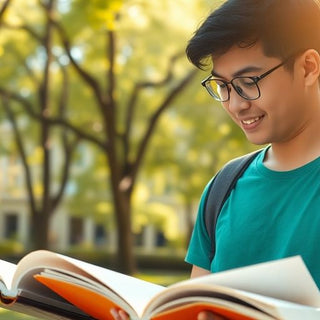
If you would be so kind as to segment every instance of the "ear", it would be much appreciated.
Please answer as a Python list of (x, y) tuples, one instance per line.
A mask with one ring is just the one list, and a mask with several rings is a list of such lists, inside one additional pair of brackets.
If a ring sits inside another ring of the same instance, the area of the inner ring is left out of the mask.
[(320, 74), (320, 57), (319, 52), (313, 49), (307, 49), (300, 57), (301, 64), (304, 75), (304, 81), (306, 86), (310, 86), (314, 84), (314, 83), (318, 83), (318, 81)]

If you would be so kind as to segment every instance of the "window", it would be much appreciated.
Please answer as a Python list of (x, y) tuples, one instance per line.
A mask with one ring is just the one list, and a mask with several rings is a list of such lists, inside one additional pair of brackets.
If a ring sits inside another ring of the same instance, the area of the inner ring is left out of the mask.
[(106, 240), (106, 231), (104, 225), (100, 224), (96, 224), (95, 226), (95, 230), (94, 239), (96, 245), (101, 245), (105, 244)]
[(80, 217), (71, 217), (70, 220), (70, 232), (69, 241), (71, 245), (75, 245), (80, 244), (83, 242), (84, 236), (84, 219)]
[(4, 224), (5, 228), (4, 233), (4, 237), (7, 239), (13, 239), (17, 237), (18, 229), (18, 215), (15, 213), (6, 213), (4, 219)]

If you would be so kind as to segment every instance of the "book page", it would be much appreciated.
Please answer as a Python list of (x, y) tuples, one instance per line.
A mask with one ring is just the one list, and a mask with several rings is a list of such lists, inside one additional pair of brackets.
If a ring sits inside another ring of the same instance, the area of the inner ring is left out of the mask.
[(165, 289), (165, 287), (158, 285), (129, 276), (110, 270), (103, 268), (70, 258), (71, 257), (62, 256), (65, 260), (71, 263), (76, 263), (78, 267), (92, 275), (107, 287), (111, 289), (115, 292), (121, 297), (135, 310), (137, 314), (141, 315), (147, 304), (150, 299), (157, 294)]
[[(199, 307), (206, 301), (211, 304), (210, 309), (223, 306), (226, 310), (240, 313), (244, 316), (252, 317), (254, 319), (262, 319), (262, 316), (257, 316), (258, 312), (264, 315), (269, 315), (274, 319), (286, 319), (291, 320), (310, 319), (320, 319), (320, 309), (293, 303), (264, 296), (239, 290), (221, 286), (217, 286), (212, 284), (198, 283), (188, 284), (187, 282), (180, 286), (171, 287), (169, 291), (161, 294), (155, 299), (152, 300), (146, 311), (147, 319), (149, 315), (155, 315), (158, 319), (157, 311), (163, 310), (169, 319), (174, 319), (173, 314), (177, 316), (180, 312), (182, 316), (185, 312), (182, 308), (191, 310), (194, 303)], [(293, 317), (296, 311), (297, 316)], [(175, 305), (180, 306), (176, 309)], [(203, 310), (208, 309), (204, 307)]]
[(250, 292), (296, 303), (316, 307), (320, 307), (320, 295), (319, 290), (300, 256), (293, 257), (250, 266), (212, 274), (205, 276), (181, 282), (173, 286), (178, 286), (184, 283), (192, 284), (193, 283), (218, 285)]
[(198, 297), (194, 297), (186, 298), (181, 301), (176, 301), (170, 302), (164, 306), (160, 307), (151, 314), (146, 314), (143, 319), (162, 320), (177, 320), (175, 319), (192, 320), (196, 319), (199, 313), (204, 310), (211, 311), (215, 314), (227, 319), (248, 320), (252, 320), (256, 319), (263, 320), (274, 320), (274, 317), (267, 315), (267, 314), (246, 306), (237, 304), (232, 302), (221, 299), (204, 297)]
[(258, 301), (259, 308), (266, 310), (271, 309), (269, 308), (274, 307), (276, 314), (279, 319), (298, 320), (305, 319), (312, 320), (316, 320), (320, 319), (320, 307), (316, 308), (304, 305), (294, 303), (265, 296), (261, 296), (253, 293), (245, 292), (241, 292), (246, 301), (252, 301), (250, 300)]
[[(15, 264), (2, 260), (0, 260), (0, 279), (8, 290), (9, 291), (11, 290), (12, 282), (17, 266)], [(6, 293), (6, 294), (12, 296), (13, 298), (16, 294), (17, 293), (12, 291), (11, 293), (7, 292)], [(4, 292), (4, 289), (6, 288), (1, 288), (1, 291)]]
[(320, 294), (318, 289), (305, 265), (300, 257), (293, 257), (291, 258), (283, 259), (246, 267), (204, 276), (197, 278), (186, 280), (168, 287), (168, 289), (160, 293), (151, 300), (147, 308), (148, 312), (167, 302), (193, 295), (214, 297), (219, 292), (233, 296), (239, 290), (246, 291), (263, 296), (268, 296), (282, 300), (285, 300), (314, 307), (320, 307)]
[(131, 306), (138, 314), (141, 313), (150, 298), (161, 291), (165, 289), (164, 287), (148, 282), (129, 276), (85, 262), (59, 254), (43, 250), (33, 252), (26, 256), (19, 262), (17, 276), (13, 279), (16, 286), (24, 282), (24, 275), (29, 277), (33, 273), (29, 271), (35, 269), (38, 274), (40, 269), (44, 270), (49, 269), (68, 273), (69, 274), (79, 275), (93, 281), (103, 284), (105, 288), (108, 288), (114, 292)]

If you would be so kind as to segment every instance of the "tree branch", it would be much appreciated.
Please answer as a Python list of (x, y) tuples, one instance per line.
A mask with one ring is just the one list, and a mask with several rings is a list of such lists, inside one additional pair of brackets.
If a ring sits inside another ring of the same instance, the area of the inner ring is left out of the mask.
[(131, 134), (132, 125), (138, 98), (139, 95), (142, 90), (149, 87), (154, 87), (152, 88), (160, 87), (165, 85), (171, 81), (173, 77), (173, 72), (174, 66), (176, 62), (180, 57), (184, 56), (184, 53), (180, 52), (171, 57), (169, 61), (166, 74), (164, 78), (158, 81), (152, 81), (138, 82), (134, 87), (130, 96), (130, 99), (128, 103), (126, 116), (125, 131), (123, 136), (124, 146), (124, 156), (127, 163), (130, 150), (129, 138)]
[(8, 8), (11, 1), (12, 0), (5, 0), (3, 3), (3, 4), (0, 10), (0, 26), (2, 23), (2, 18), (3, 18), (5, 13)]
[(107, 74), (107, 78), (109, 101), (111, 108), (115, 109), (116, 107), (116, 103), (114, 97), (114, 93), (116, 89), (115, 76), (115, 50), (116, 52), (115, 43), (115, 36), (113, 31), (107, 31), (108, 38), (107, 55), (109, 62), (110, 65)]
[(26, 25), (14, 25), (6, 23), (3, 23), (3, 27), (8, 28), (6, 29), (17, 30), (23, 30), (27, 32), (28, 33), (41, 44), (43, 43), (43, 38), (34, 30), (30, 27)]
[[(54, 211), (62, 199), (69, 176), (70, 172), (71, 161), (73, 153), (80, 140), (78, 137), (71, 143), (68, 142), (67, 132), (65, 130), (61, 130), (61, 141), (63, 146), (65, 159), (63, 168), (62, 177), (59, 187), (59, 189), (55, 195), (51, 199), (51, 203), (52, 213)], [(69, 80), (68, 73), (65, 67), (60, 64), (59, 63), (62, 74), (62, 80), (60, 92), (60, 96), (58, 100), (58, 114), (61, 119), (65, 119), (66, 108), (68, 99), (69, 87)]]
[(179, 82), (177, 86), (172, 89), (165, 99), (154, 113), (150, 120), (149, 125), (141, 142), (139, 146), (135, 161), (132, 166), (132, 173), (131, 171), (132, 181), (135, 180), (138, 170), (139, 169), (148, 144), (155, 128), (158, 120), (160, 116), (173, 100), (192, 80), (197, 74), (197, 70), (192, 70)]
[(104, 100), (106, 100), (105, 96), (103, 96), (102, 91), (98, 82), (98, 81), (83, 68), (79, 65), (72, 55), (71, 51), (72, 51), (71, 47), (70, 42), (66, 33), (62, 26), (55, 20), (51, 19), (54, 25), (57, 30), (65, 50), (67, 55), (70, 60), (71, 63), (77, 72), (81, 77), (89, 86), (93, 91), (100, 107), (105, 105), (109, 102)]
[(66, 137), (64, 137), (63, 141), (64, 147), (64, 151), (65, 159), (60, 187), (56, 195), (52, 198), (51, 203), (52, 213), (54, 210), (60, 202), (62, 198), (64, 195), (65, 187), (66, 187), (70, 172), (71, 161), (75, 150), (80, 140), (76, 138), (72, 143), (67, 143)]
[(100, 148), (104, 149), (108, 148), (108, 143), (100, 140), (96, 137), (85, 132), (73, 125), (67, 121), (58, 117), (54, 118), (52, 117), (48, 117), (44, 118), (44, 116), (35, 112), (30, 102), (19, 95), (0, 87), (0, 96), (6, 97), (15, 101), (21, 104), (30, 116), (38, 120), (43, 121), (44, 119), (49, 123), (53, 125), (63, 126), (73, 132), (77, 136), (81, 139), (87, 140), (92, 142)]
[(26, 185), (32, 214), (33, 214), (37, 211), (35, 198), (33, 190), (32, 176), (30, 170), (29, 166), (27, 162), (27, 158), (25, 150), (21, 135), (18, 128), (14, 114), (9, 104), (9, 99), (5, 97), (2, 98), (2, 99), (4, 107), (12, 126), (14, 133), (16, 142), (22, 161), (25, 172)]
[[(50, 197), (51, 193), (52, 179), (51, 171), (52, 165), (50, 141), (51, 125), (47, 120), (50, 110), (50, 92), (51, 84), (50, 69), (52, 62), (53, 33), (53, 26), (49, 18), (45, 24), (43, 42), (42, 44), (45, 50), (46, 56), (43, 72), (43, 78), (39, 87), (38, 86), (39, 105), (43, 119), (40, 123), (41, 132), (40, 139), (40, 144), (43, 152), (42, 173), (42, 180), (43, 192), (41, 201), (42, 203), (41, 211), (45, 213), (42, 214), (49, 216), (52, 212)], [(48, 0), (45, 8), (47, 17), (53, 15), (55, 0)]]

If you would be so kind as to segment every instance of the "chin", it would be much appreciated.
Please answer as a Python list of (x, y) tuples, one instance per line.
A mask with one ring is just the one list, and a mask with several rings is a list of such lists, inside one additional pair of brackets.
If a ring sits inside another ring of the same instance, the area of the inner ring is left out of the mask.
[(261, 146), (265, 145), (270, 144), (270, 140), (265, 138), (259, 137), (255, 137), (251, 135), (246, 135), (248, 141), (253, 144), (256, 145)]

